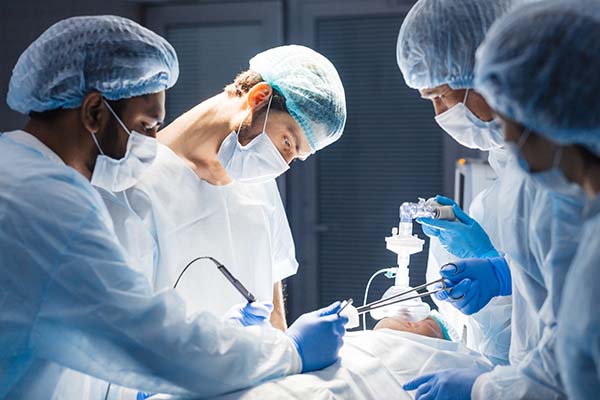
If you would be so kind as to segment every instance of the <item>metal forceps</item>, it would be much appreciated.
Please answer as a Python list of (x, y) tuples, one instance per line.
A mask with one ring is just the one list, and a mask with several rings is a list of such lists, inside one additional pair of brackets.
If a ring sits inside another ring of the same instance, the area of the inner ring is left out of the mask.
[[(439, 279), (432, 281), (386, 298), (375, 301), (357, 308), (358, 314), (360, 315), (376, 309), (403, 302), (435, 294), (444, 291), (451, 291), (452, 287), (447, 287), (443, 277)], [(418, 293), (418, 291), (436, 283), (441, 283), (442, 287), (434, 290), (423, 293)], [(415, 295), (407, 297), (402, 297), (413, 292), (417, 293)]]

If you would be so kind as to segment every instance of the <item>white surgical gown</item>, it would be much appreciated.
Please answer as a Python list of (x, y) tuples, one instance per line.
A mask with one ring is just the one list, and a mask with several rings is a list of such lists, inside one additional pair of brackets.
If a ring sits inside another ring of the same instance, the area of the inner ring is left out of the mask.
[[(471, 316), (466, 316), (446, 301), (440, 301), (433, 297), (440, 311), (451, 326), (460, 335), (465, 330), (467, 346), (480, 352), (495, 364), (508, 364), (511, 338), (511, 324), (512, 300), (510, 296), (503, 296), (492, 299), (482, 310)], [(506, 165), (507, 151), (503, 149), (490, 150), (489, 162), (498, 177), (487, 189), (480, 193), (473, 199), (469, 213), (484, 229), (497, 249), (503, 252), (502, 231), (507, 228), (506, 224), (498, 221), (497, 211), (504, 200), (500, 197), (501, 183)], [(427, 270), (427, 281), (439, 279), (439, 270), (443, 265), (457, 259), (443, 248), (436, 237), (431, 239), (430, 246), (430, 251)]]
[[(155, 294), (146, 277), (128, 266), (121, 247), (117, 242), (110, 217), (99, 195), (81, 175), (61, 163), (57, 156), (31, 136), (21, 133), (18, 137), (0, 136), (0, 262), (0, 398), (17, 399), (54, 399), (66, 375), (72, 380), (79, 372), (124, 386), (155, 392), (208, 396), (254, 385), (265, 380), (301, 371), (301, 362), (293, 344), (284, 334), (275, 329), (245, 328), (223, 323), (207, 312), (186, 320), (184, 303), (172, 290), (165, 290)], [(68, 398), (63, 391), (59, 398)], [(71, 398), (80, 398), (76, 391)]]
[(580, 239), (582, 222), (581, 213), (585, 198), (582, 191), (578, 189), (562, 193), (548, 192), (520, 169), (516, 160), (512, 159), (508, 163), (502, 180), (497, 211), (499, 224), (504, 224), (500, 239), (500, 249), (505, 252), (511, 269), (513, 306), (512, 321), (512, 331), (509, 366), (499, 366), (490, 372), (482, 375), (476, 381), (471, 394), (476, 399), (558, 399), (565, 398), (555, 353), (557, 316), (562, 296), (563, 283), (573, 259)]
[[(270, 302), (273, 298), (273, 284), (297, 272), (298, 264), (295, 257), (294, 244), (285, 212), (275, 181), (262, 184), (241, 184), (236, 182), (223, 186), (214, 186), (199, 178), (189, 166), (166, 146), (159, 145), (157, 159), (134, 188), (126, 192), (126, 198), (133, 211), (122, 229), (117, 229), (117, 233), (122, 242), (129, 242), (128, 249), (137, 241), (131, 237), (141, 219), (154, 238), (158, 257), (156, 265), (146, 267), (153, 270), (155, 290), (171, 288), (187, 264), (197, 257), (210, 256), (218, 260), (260, 300)], [(178, 284), (177, 291), (185, 301), (189, 313), (207, 310), (222, 316), (231, 306), (246, 301), (225, 278), (210, 260), (195, 262), (185, 273)], [(123, 219), (125, 206), (106, 202), (114, 219)], [(146, 255), (146, 264), (150, 265), (152, 257)], [(149, 244), (151, 250), (145, 252), (150, 255), (155, 249)], [(132, 252), (138, 253), (141, 246), (137, 246)]]
[(600, 392), (600, 314), (598, 310), (598, 297), (600, 293), (600, 248), (598, 244), (600, 236), (600, 197), (596, 197), (586, 211), (586, 221), (583, 232), (581, 243), (565, 284), (563, 295), (563, 301), (558, 319), (557, 356), (561, 370), (561, 374), (566, 392), (571, 399), (590, 399), (597, 398)]

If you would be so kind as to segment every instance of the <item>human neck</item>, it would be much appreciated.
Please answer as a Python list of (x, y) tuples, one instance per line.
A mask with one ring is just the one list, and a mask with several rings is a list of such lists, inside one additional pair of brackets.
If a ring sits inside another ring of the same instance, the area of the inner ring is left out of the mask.
[(57, 118), (51, 121), (46, 121), (31, 119), (25, 125), (24, 130), (35, 137), (61, 158), (65, 164), (73, 168), (87, 179), (91, 180), (93, 170), (98, 152), (91, 138), (85, 135), (85, 128), (75, 123), (76, 111), (72, 110), (66, 110), (64, 117)]
[(561, 167), (567, 178), (581, 186), (589, 197), (594, 198), (600, 193), (600, 163), (597, 158), (585, 153), (582, 149), (574, 145), (565, 147), (563, 151), (563, 157), (561, 161)]
[(593, 164), (587, 169), (586, 174), (584, 181), (583, 186), (588, 196), (592, 197), (596, 197), (600, 192), (600, 164)]
[(194, 107), (179, 117), (160, 132), (157, 140), (168, 147), (191, 167), (201, 179), (205, 180), (214, 185), (224, 185), (231, 181), (218, 159), (218, 151), (224, 139), (238, 127), (231, 126), (237, 110), (236, 104), (232, 104), (231, 97), (225, 93), (221, 93)]

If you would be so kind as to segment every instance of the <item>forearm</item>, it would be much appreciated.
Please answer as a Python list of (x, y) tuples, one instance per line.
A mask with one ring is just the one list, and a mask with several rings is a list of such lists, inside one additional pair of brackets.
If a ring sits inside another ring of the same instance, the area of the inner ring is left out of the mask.
[(199, 313), (193, 320), (186, 317), (184, 304), (174, 291), (166, 290), (154, 294), (146, 277), (127, 267), (109, 231), (103, 232), (95, 228), (94, 213), (90, 213), (92, 222), (80, 224), (80, 236), (58, 261), (45, 290), (45, 297), (31, 334), (31, 346), (39, 357), (121, 386), (132, 387), (154, 392), (211, 396), (254, 385), (262, 381), (298, 372), (302, 367), (294, 345), (284, 334), (274, 329), (253, 327), (245, 328), (223, 323), (211, 313)]
[(274, 283), (273, 292), (273, 305), (274, 307), (270, 319), (272, 326), (284, 332), (287, 328), (287, 323), (285, 313), (285, 304), (283, 294), (283, 286), (281, 281)]
[[(213, 316), (208, 313), (201, 313), (193, 320), (186, 320), (182, 310), (175, 310), (173, 294), (167, 291), (151, 301), (137, 301), (133, 310), (109, 310), (104, 307), (86, 315), (71, 313), (68, 319), (63, 317), (60, 322), (40, 320), (34, 329), (32, 342), (40, 357), (122, 386), (141, 388), (148, 391), (177, 394), (193, 393), (204, 396), (211, 396), (254, 385), (262, 381), (299, 372), (300, 362), (294, 346), (284, 334), (274, 329), (253, 327), (243, 328), (230, 324), (222, 324)], [(94, 354), (93, 362), (85, 357), (80, 354)], [(55, 337), (63, 337), (63, 342), (57, 347)], [(101, 338), (96, 332), (104, 332)], [(117, 317), (112, 318), (110, 312)]]

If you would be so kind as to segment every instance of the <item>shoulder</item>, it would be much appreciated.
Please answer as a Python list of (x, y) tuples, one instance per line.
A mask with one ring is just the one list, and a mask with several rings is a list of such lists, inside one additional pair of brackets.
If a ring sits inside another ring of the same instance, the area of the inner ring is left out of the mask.
[(31, 233), (50, 232), (57, 238), (66, 235), (68, 231), (77, 231), (86, 220), (104, 221), (105, 227), (110, 228), (108, 213), (99, 195), (86, 179), (70, 167), (49, 162), (43, 163), (34, 162), (18, 173), (14, 173), (4, 187), (8, 189), (1, 196), (1, 201), (5, 212), (2, 215), (2, 220), (7, 221), (13, 220), (16, 226), (23, 226), (26, 222), (30, 227)]
[(43, 170), (25, 177), (19, 183), (16, 190), (21, 196), (24, 202), (49, 207), (55, 207), (59, 210), (73, 210), (82, 209), (89, 210), (91, 206), (99, 211), (104, 210), (103, 204), (98, 193), (84, 177), (70, 167), (57, 165), (56, 167)]

